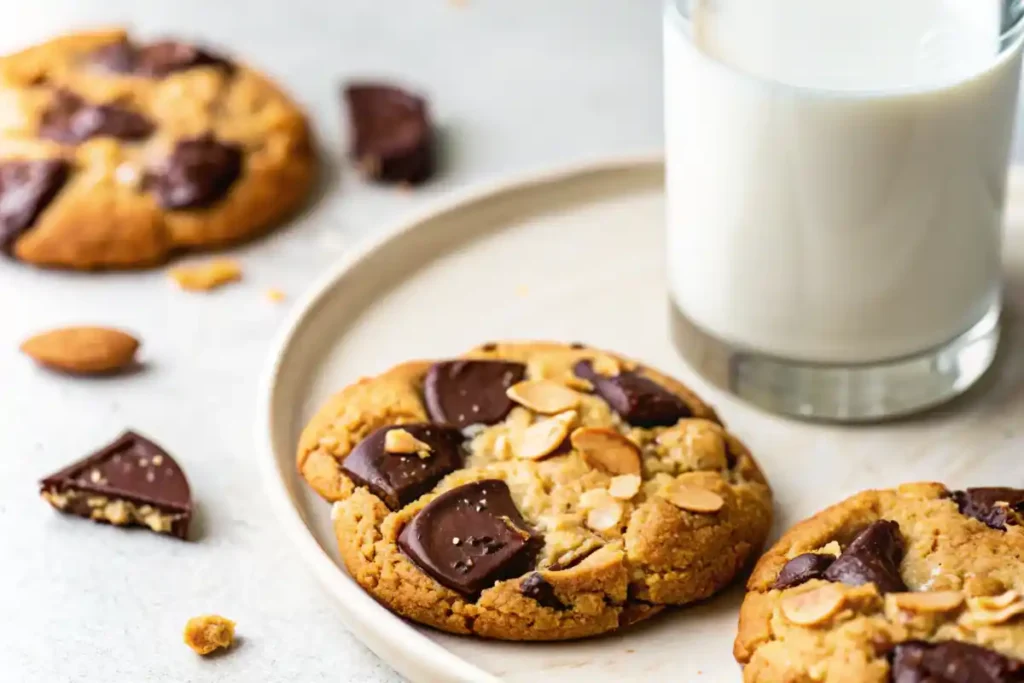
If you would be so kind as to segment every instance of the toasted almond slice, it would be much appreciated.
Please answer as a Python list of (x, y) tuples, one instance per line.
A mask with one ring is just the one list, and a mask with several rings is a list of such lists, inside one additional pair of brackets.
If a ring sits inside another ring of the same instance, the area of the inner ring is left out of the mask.
[(507, 396), (521, 405), (538, 413), (550, 415), (577, 408), (581, 398), (579, 394), (563, 385), (548, 379), (522, 381), (508, 388), (506, 392)]
[(913, 592), (891, 593), (886, 596), (886, 600), (890, 602), (899, 610), (920, 613), (938, 613), (951, 611), (959, 607), (964, 601), (964, 595), (957, 591), (928, 591), (924, 592)]
[(624, 474), (613, 477), (609, 485), (608, 490), (612, 497), (622, 500), (630, 500), (638, 493), (641, 485), (641, 480), (640, 476), (633, 474)]
[(695, 487), (675, 484), (668, 487), (662, 493), (663, 497), (678, 508), (692, 512), (703, 513), (714, 513), (720, 510), (724, 505), (724, 499), (714, 492)]
[(133, 363), (139, 343), (134, 337), (122, 331), (110, 328), (85, 326), (56, 329), (32, 337), (21, 344), (21, 351), (42, 365), (69, 373), (87, 375), (113, 372), (127, 368)]
[(421, 457), (425, 457), (429, 456), (431, 449), (430, 445), (418, 439), (405, 429), (391, 429), (385, 434), (384, 449), (387, 453), (402, 454), (409, 454), (418, 453)]
[(589, 528), (600, 532), (607, 531), (617, 526), (622, 516), (623, 511), (621, 504), (613, 500), (610, 500), (592, 509), (587, 513), (586, 524)]
[(594, 371), (598, 374), (607, 377), (613, 377), (619, 375), (621, 371), (621, 365), (615, 358), (602, 355), (594, 357), (591, 361), (591, 365)]
[(787, 620), (794, 624), (802, 626), (813, 626), (824, 623), (838, 612), (845, 602), (845, 595), (841, 588), (832, 583), (809, 590), (785, 595), (780, 602), (780, 610)]
[(584, 427), (575, 430), (571, 436), (571, 442), (574, 448), (578, 450), (589, 465), (614, 475), (629, 474), (640, 475), (641, 471), (640, 449), (633, 442), (618, 432), (608, 428)]
[(538, 460), (550, 455), (560, 446), (567, 436), (571, 424), (576, 418), (575, 411), (568, 411), (534, 423), (527, 428), (516, 446), (515, 451), (516, 456), (521, 459)]
[(973, 598), (969, 601), (972, 609), (978, 609), (986, 611), (997, 611), (1005, 608), (1019, 601), (1021, 596), (1016, 590), (1009, 590), (997, 596), (981, 596)]
[(984, 596), (966, 599), (970, 610), (961, 617), (961, 624), (970, 628), (991, 625), (1002, 624), (1024, 613), (1024, 602), (1017, 591), (1011, 590), (997, 596)]

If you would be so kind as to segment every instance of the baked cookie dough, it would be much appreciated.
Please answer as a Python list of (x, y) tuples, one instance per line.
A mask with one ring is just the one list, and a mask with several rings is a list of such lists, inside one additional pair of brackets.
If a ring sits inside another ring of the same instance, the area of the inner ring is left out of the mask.
[(345, 388), (320, 409), (303, 432), (298, 449), (298, 469), (311, 486), (334, 505), (333, 517), (340, 553), (351, 575), (368, 591), (398, 614), (449, 632), (512, 640), (561, 640), (605, 633), (655, 614), (667, 605), (680, 605), (708, 597), (730, 582), (762, 545), (771, 523), (771, 493), (749, 451), (721, 425), (713, 410), (679, 382), (626, 358), (580, 345), (545, 343), (490, 343), (453, 360), (409, 362)]
[(0, 59), (0, 250), (19, 260), (42, 266), (85, 269), (144, 267), (160, 263), (175, 251), (219, 246), (253, 237), (274, 226), (302, 204), (314, 181), (316, 161), (309, 130), (302, 112), (279, 88), (257, 72), (214, 52), (176, 41), (137, 43), (121, 29), (67, 35)]
[(862, 492), (795, 526), (761, 558), (748, 584), (749, 591), (742, 606), (734, 652), (748, 683), (823, 681), (831, 683), (1005, 683), (1024, 680), (1024, 530), (1020, 525), (1024, 502), (1024, 489), (984, 488), (951, 491), (938, 483), (917, 483), (895, 489)]

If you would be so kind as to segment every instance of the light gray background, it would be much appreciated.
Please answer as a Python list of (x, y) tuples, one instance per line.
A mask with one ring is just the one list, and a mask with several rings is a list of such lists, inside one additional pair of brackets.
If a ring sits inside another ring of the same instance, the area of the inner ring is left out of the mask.
[[(454, 187), (513, 172), (622, 153), (656, 151), (661, 141), (659, 3), (655, 0), (470, 0), (461, 8), (440, 0), (173, 0), (0, 0), (0, 50), (8, 51), (70, 27), (127, 22), (147, 34), (177, 33), (220, 43), (282, 81), (309, 111), (335, 170), (343, 148), (335, 86), (349, 77), (386, 76), (414, 86), (430, 95), (445, 132), (446, 166), (438, 181), (411, 195), (364, 186), (349, 169), (328, 176), (324, 197), (296, 224), (238, 252), (247, 277), (243, 283), (207, 296), (182, 293), (161, 272), (83, 276), (0, 265), (0, 681), (135, 683), (141, 681), (395, 681), (398, 677), (344, 631), (332, 602), (301, 566), (262, 501), (261, 483), (251, 465), (256, 384), (273, 335), (294, 298), (349, 247), (402, 214)], [(129, 425), (151, 436), (171, 451), (187, 471), (200, 506), (197, 543), (184, 544), (143, 532), (129, 533), (57, 515), (36, 497), (37, 478), (100, 446)], [(77, 381), (40, 372), (15, 351), (20, 340), (36, 330), (78, 322), (110, 324), (134, 330), (143, 338), (147, 371), (131, 378)], [(228, 656), (201, 661), (179, 642), (186, 618), (212, 610), (237, 620), (242, 645)], [(268, 287), (282, 288), (292, 298), (286, 304), (271, 304), (263, 295)]]

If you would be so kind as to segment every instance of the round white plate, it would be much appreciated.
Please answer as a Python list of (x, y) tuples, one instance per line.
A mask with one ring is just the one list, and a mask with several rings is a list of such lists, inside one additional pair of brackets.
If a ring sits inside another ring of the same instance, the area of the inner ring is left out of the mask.
[[(663, 169), (659, 158), (632, 158), (534, 176), (464, 193), (399, 225), (340, 263), (297, 305), (276, 346), (262, 385), (257, 426), (259, 456), (269, 499), (300, 554), (339, 604), (341, 616), (353, 633), (398, 671), (415, 682), (556, 680), (595, 683), (643, 679), (715, 683), (740, 679), (730, 651), (742, 589), (737, 587), (698, 606), (670, 612), (621, 634), (579, 642), (552, 644), (499, 643), (446, 635), (399, 619), (363, 592), (338, 563), (329, 521), (330, 506), (310, 491), (294, 470), (295, 443), (304, 424), (327, 397), (348, 383), (407, 359), (451, 356), (488, 339), (578, 340), (623, 352), (686, 380), (710, 400), (761, 461), (776, 493), (777, 530), (855, 491), (917, 479), (943, 479), (956, 486), (1003, 483), (1016, 469), (1024, 401), (1024, 348), (1020, 343), (1019, 316), (1011, 316), (1004, 354), (985, 386), (955, 403), (917, 420), (857, 429), (796, 423), (760, 413), (723, 395), (695, 376), (674, 353), (668, 338), (663, 263)], [(1013, 175), (1007, 238), (1008, 308), (1020, 310), (1024, 296), (1024, 179)]]

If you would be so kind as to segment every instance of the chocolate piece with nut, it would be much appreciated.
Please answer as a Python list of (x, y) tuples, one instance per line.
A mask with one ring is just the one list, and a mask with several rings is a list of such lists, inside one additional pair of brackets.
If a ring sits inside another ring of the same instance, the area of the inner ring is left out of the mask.
[(430, 490), (446, 475), (463, 466), (462, 444), (464, 437), (458, 429), (428, 424), (406, 424), (380, 428), (362, 440), (342, 462), (342, 471), (359, 485), (364, 486), (384, 501), (391, 511), (400, 509)]
[(1008, 525), (1019, 525), (1021, 516), (1024, 511), (1024, 489), (1000, 487), (989, 487), (987, 488), (971, 488), (961, 491), (953, 491), (952, 497), (960, 512), (981, 522), (994, 529), (1005, 531)]
[(114, 525), (147, 527), (153, 531), (186, 539), (193, 508), (189, 485), (183, 471), (169, 454), (153, 442), (129, 430), (111, 444), (91, 455), (43, 479), (40, 484), (40, 495), (57, 509), (63, 512)]
[(402, 530), (398, 538), (398, 546), (410, 560), (441, 584), (469, 598), (474, 598), (498, 581), (520, 576), (532, 568), (543, 542), (542, 537), (530, 529), (513, 501), (507, 483), (493, 479), (474, 482), (450, 490), (438, 496), (423, 508)]
[(367, 178), (381, 182), (417, 184), (427, 181), (434, 172), (435, 165), (433, 128), (426, 100), (394, 86), (380, 83), (352, 83), (345, 88), (343, 94), (347, 107), (351, 133), (350, 154)]

